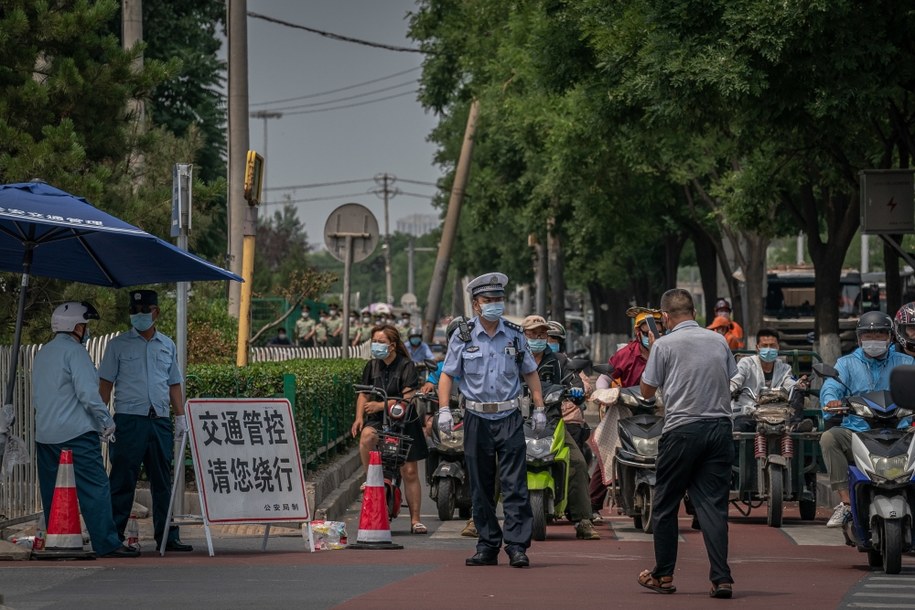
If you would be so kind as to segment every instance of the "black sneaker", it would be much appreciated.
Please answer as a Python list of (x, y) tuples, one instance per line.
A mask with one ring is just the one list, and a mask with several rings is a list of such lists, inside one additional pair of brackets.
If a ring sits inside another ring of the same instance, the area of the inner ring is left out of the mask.
[(134, 549), (127, 546), (122, 546), (106, 554), (98, 556), (101, 558), (133, 558), (140, 557), (141, 553), (138, 549)]

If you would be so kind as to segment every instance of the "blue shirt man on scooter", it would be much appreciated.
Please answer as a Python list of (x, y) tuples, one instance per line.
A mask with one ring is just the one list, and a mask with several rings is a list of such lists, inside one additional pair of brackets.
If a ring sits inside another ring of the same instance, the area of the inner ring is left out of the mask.
[[(535, 427), (546, 427), (546, 418), (540, 381), (536, 372), (536, 366), (521, 328), (503, 319), (505, 287), (509, 278), (501, 273), (488, 273), (471, 281), (468, 286), (475, 315), (468, 324), (467, 330), (456, 333), (451, 337), (438, 389), (440, 405), (437, 420), (440, 432), (449, 434), (453, 421), (449, 406), (453, 378), (460, 376), (459, 391), (465, 398), (464, 440), (466, 461), (471, 482), (474, 521), (479, 534), (476, 554), (466, 560), (468, 566), (497, 565), (499, 550), (504, 540), (511, 567), (528, 567), (530, 562), (526, 554), (532, 535), (532, 515), (526, 483), (526, 451), (520, 402), (522, 377), (530, 388), (534, 407), (532, 418)], [(494, 495), (496, 468), (499, 474), (504, 516), (504, 532), (499, 526), (495, 510), (496, 499)]]
[[(842, 399), (880, 390), (890, 390), (889, 380), (892, 369), (900, 365), (915, 364), (915, 359), (890, 348), (894, 323), (889, 316), (879, 311), (871, 311), (862, 315), (857, 323), (856, 331), (859, 347), (849, 354), (838, 359), (835, 366), (841, 380), (828, 379), (824, 381), (820, 394), (820, 401), (827, 425), (844, 410)], [(865, 419), (853, 414), (845, 414), (840, 426), (831, 427), (822, 434), (820, 443), (832, 490), (836, 491), (840, 501), (827, 523), (827, 527), (840, 527), (851, 514), (847, 475), (848, 464), (852, 461), (851, 446), (852, 433), (869, 430), (869, 426)], [(906, 418), (899, 422), (899, 428), (908, 427), (911, 423), (911, 418)]]

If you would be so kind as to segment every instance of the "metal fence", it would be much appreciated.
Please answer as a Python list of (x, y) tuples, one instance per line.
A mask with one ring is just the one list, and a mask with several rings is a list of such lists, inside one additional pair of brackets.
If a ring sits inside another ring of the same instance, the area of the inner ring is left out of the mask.
[[(35, 356), (41, 345), (23, 345), (19, 351), (16, 383), (13, 402), (16, 419), (10, 433), (25, 440), (32, 457), (28, 464), (16, 466), (9, 477), (0, 477), (0, 525), (14, 521), (40, 512), (41, 504), (34, 444), (35, 432), (35, 415), (31, 400), (32, 392), (31, 375)], [(251, 362), (283, 361), (293, 359), (321, 359), (342, 357), (343, 347), (328, 347), (306, 348), (287, 346), (252, 347)], [(87, 349), (97, 368), (110, 341), (120, 333), (113, 333), (107, 335), (89, 338)], [(9, 366), (12, 355), (12, 346), (0, 344), (0, 392), (5, 390), (9, 373)], [(370, 341), (360, 345), (349, 349), (351, 358), (370, 359)], [(103, 457), (107, 465), (107, 446), (103, 443)]]

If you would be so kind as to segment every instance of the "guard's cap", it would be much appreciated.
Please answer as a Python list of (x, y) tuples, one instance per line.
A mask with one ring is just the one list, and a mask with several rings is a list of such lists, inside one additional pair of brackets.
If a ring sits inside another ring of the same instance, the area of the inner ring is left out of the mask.
[(130, 292), (130, 296), (129, 297), (131, 306), (137, 305), (142, 306), (158, 306), (158, 299), (157, 292), (152, 290), (135, 290)]
[(550, 327), (546, 320), (541, 316), (537, 315), (530, 315), (525, 317), (521, 325), (524, 330), (531, 330), (539, 328), (545, 328), (549, 330)]
[(724, 310), (731, 311), (731, 305), (725, 298), (721, 298), (716, 301), (715, 306), (716, 311), (720, 310)]
[(711, 325), (706, 327), (713, 330), (724, 327), (730, 329), (732, 323), (729, 319), (723, 316), (716, 316)]
[(504, 296), (505, 292), (505, 287), (508, 282), (508, 277), (502, 273), (495, 272), (485, 274), (473, 279), (468, 283), (467, 290), (471, 295), (471, 297), (484, 296)]

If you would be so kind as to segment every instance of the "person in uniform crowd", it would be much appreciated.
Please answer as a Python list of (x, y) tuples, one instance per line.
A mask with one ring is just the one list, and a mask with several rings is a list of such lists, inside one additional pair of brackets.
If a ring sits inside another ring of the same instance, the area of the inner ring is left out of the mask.
[(362, 340), (362, 330), (360, 325), (359, 316), (356, 312), (351, 312), (349, 325), (348, 336), (349, 346), (357, 346)]
[(342, 346), (342, 332), (343, 322), (339, 315), (339, 312), (335, 305), (330, 305), (327, 319), (325, 323), (327, 330), (327, 345), (335, 347), (339, 347)]
[(362, 342), (369, 341), (371, 338), (372, 330), (374, 326), (371, 315), (367, 312), (363, 312), (361, 319), (360, 334), (359, 341)]
[[(509, 278), (501, 273), (488, 273), (472, 280), (468, 285), (474, 315), (468, 323), (466, 332), (457, 332), (451, 337), (438, 387), (439, 407), (437, 422), (441, 432), (447, 434), (452, 430), (453, 420), (449, 407), (453, 380), (459, 376), (460, 393), (465, 399), (464, 440), (465, 458), (470, 479), (474, 522), (479, 535), (475, 554), (464, 562), (469, 566), (497, 565), (500, 546), (504, 545), (511, 567), (529, 567), (529, 559), (526, 553), (531, 541), (533, 519), (526, 482), (526, 450), (520, 406), (522, 378), (528, 386), (533, 402), (532, 424), (536, 430), (546, 428), (546, 416), (537, 368), (521, 328), (503, 319), (505, 288)], [(498, 468), (504, 516), (504, 530), (500, 528), (496, 515), (496, 472)]]
[[(570, 519), (576, 526), (576, 537), (580, 539), (599, 540), (601, 536), (592, 528), (590, 502), (588, 495), (588, 466), (579, 446), (566, 427), (564, 441), (570, 452), (570, 467), (568, 489), (568, 508)], [(557, 354), (547, 350), (547, 339), (550, 326), (542, 316), (532, 315), (525, 317), (521, 325), (530, 350), (537, 365), (537, 371), (542, 387), (551, 384), (563, 385), (565, 371)], [(575, 385), (571, 391), (578, 391), (580, 397), (584, 395), (584, 389)], [(547, 413), (548, 417), (563, 417), (563, 412)], [(582, 412), (577, 405), (571, 403), (576, 411)]]
[(119, 535), (122, 539), (132, 508), (141, 464), (145, 469), (150, 485), (155, 540), (158, 548), (166, 535), (166, 551), (191, 551), (193, 546), (180, 542), (178, 526), (169, 527), (166, 522), (171, 491), (173, 451), (173, 430), (169, 405), (175, 413), (174, 432), (180, 436), (187, 432), (182, 385), (183, 376), (177, 362), (177, 350), (173, 340), (156, 330), (159, 313), (157, 292), (150, 290), (137, 290), (129, 292), (129, 309), (131, 329), (110, 341), (103, 356), (99, 371), (99, 391), (104, 402), (108, 403), (114, 390), (114, 420), (117, 425), (120, 441), (109, 448), (112, 510)]
[[(870, 311), (861, 315), (856, 325), (858, 347), (850, 354), (840, 357), (835, 364), (841, 383), (833, 379), (825, 379), (820, 391), (820, 402), (827, 428), (820, 437), (820, 444), (831, 487), (836, 493), (840, 501), (827, 523), (827, 527), (841, 527), (846, 519), (851, 517), (850, 499), (848, 487), (848, 464), (853, 461), (851, 446), (853, 432), (862, 432), (870, 429), (868, 422), (863, 418), (853, 413), (844, 414), (843, 399), (875, 391), (890, 389), (890, 373), (895, 366), (915, 364), (915, 359), (891, 347), (894, 324), (889, 316), (879, 311)], [(898, 428), (905, 429), (911, 426), (911, 417), (905, 417), (898, 424)], [(834, 425), (841, 418), (841, 425)]]
[(40, 494), (46, 523), (50, 523), (50, 512), (55, 489), (61, 450), (72, 449), (76, 492), (93, 550), (98, 556), (116, 558), (140, 556), (140, 551), (123, 545), (112, 517), (110, 486), (101, 454), (101, 440), (114, 444), (116, 426), (108, 408), (99, 395), (97, 371), (84, 345), (89, 337), (88, 321), (100, 319), (97, 310), (88, 302), (66, 302), (56, 307), (51, 316), (51, 329), (55, 334), (54, 338), (40, 349), (35, 357), (32, 370), (32, 396), (35, 413), (36, 452)]
[(742, 349), (745, 345), (744, 336), (744, 332), (740, 324), (732, 319), (732, 313), (730, 304), (725, 298), (721, 298), (716, 301), (715, 308), (715, 319), (722, 317), (726, 319), (729, 323), (729, 327), (725, 333), (725, 337), (731, 350)]
[[(364, 367), (361, 384), (384, 388), (388, 396), (409, 399), (420, 385), (416, 369), (411, 361), (395, 327), (387, 324), (373, 328), (371, 350), (372, 358)], [(428, 448), (423, 430), (423, 424), (417, 416), (406, 422), (404, 432), (413, 439), (401, 472), (411, 519), (411, 534), (427, 534), (427, 527), (420, 521), (422, 493), (418, 470), (418, 461), (427, 458)], [(356, 416), (351, 431), (354, 438), (359, 438), (360, 455), (364, 468), (368, 469), (370, 451), (376, 450), (379, 432), (382, 428), (385, 403), (363, 392), (357, 395)], [(395, 399), (389, 398), (388, 403), (392, 405)]]
[(318, 321), (316, 324), (314, 332), (314, 338), (315, 346), (320, 347), (324, 347), (328, 346), (328, 332), (330, 316), (326, 310), (320, 312)]
[(299, 346), (310, 347), (314, 346), (314, 339), (316, 323), (311, 317), (310, 308), (306, 305), (301, 309), (300, 319), (296, 321), (295, 327), (296, 339)]
[(915, 357), (915, 302), (910, 302), (905, 304), (897, 311), (894, 321), (894, 331), (898, 346), (897, 351), (901, 350), (905, 354)]
[(418, 327), (409, 328), (408, 335), (408, 339), (406, 347), (411, 358), (414, 363), (422, 363), (426, 360), (434, 360), (434, 355), (429, 347), (422, 339), (422, 329)]
[(659, 302), (667, 334), (659, 338), (649, 333), (650, 354), (640, 382), (641, 396), (650, 399), (662, 387), (665, 406), (665, 419), (658, 449), (655, 495), (652, 504), (652, 521), (654, 532), (655, 567), (639, 573), (638, 584), (660, 593), (676, 592), (673, 582), (678, 546), (678, 507), (687, 492), (694, 506), (710, 562), (711, 598), (731, 598), (733, 580), (728, 562), (728, 500), (734, 449), (732, 430), (729, 383), (736, 372), (734, 358), (724, 337), (701, 328), (696, 322), (694, 304), (689, 292), (680, 288), (666, 291)]
[(288, 346), (293, 345), (288, 337), (285, 328), (278, 328), (276, 335), (269, 341), (268, 345), (275, 346)]

